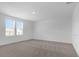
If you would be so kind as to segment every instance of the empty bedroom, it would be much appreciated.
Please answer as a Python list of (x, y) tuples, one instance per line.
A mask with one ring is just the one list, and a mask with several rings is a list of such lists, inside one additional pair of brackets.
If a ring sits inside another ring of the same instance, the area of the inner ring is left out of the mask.
[(79, 10), (79, 2), (0, 2), (0, 57), (78, 57), (79, 55), (79, 45), (78, 47), (79, 41)]

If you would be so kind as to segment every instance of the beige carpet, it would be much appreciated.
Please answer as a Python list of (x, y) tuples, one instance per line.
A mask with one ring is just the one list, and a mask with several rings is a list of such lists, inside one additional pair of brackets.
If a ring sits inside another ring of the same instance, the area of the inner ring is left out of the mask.
[(52, 42), (39, 40), (27, 40), (29, 41), (25, 41), (16, 43), (3, 46), (0, 46), (0, 57), (76, 57), (77, 55), (72, 45), (73, 44), (60, 43), (56, 42)]

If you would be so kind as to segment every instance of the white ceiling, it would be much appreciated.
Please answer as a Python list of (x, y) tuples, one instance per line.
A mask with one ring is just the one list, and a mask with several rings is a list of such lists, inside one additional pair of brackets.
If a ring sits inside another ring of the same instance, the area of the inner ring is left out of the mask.
[(65, 3), (67, 2), (0, 2), (0, 12), (11, 16), (18, 17), (22, 19), (29, 20), (40, 20), (47, 19), (60, 18), (68, 18), (72, 17), (74, 9), (74, 5), (76, 5), (74, 3), (68, 4)]

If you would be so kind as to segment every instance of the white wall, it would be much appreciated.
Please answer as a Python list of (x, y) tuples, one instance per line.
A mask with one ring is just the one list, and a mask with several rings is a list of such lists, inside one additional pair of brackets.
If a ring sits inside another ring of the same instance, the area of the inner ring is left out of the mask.
[(73, 44), (77, 53), (78, 53), (78, 57), (79, 55), (79, 2), (76, 6), (73, 17), (72, 26), (72, 34)]
[[(21, 41), (32, 39), (33, 27), (33, 22), (31, 21), (21, 20), (21, 19), (9, 16), (8, 15), (0, 14), (0, 45), (8, 44), (16, 42)], [(18, 36), (6, 37), (5, 34), (5, 23), (4, 25), (5, 19), (9, 18), (8, 17), (15, 20), (19, 20), (23, 21), (24, 25), (24, 31), (23, 29), (24, 33), (23, 36)]]
[(67, 17), (56, 18), (44, 20), (37, 21), (35, 24), (34, 35), (34, 39), (37, 39), (51, 41), (61, 42), (68, 43), (72, 43), (72, 35), (71, 37), (72, 33), (72, 19), (71, 18), (73, 18), (69, 16), (70, 18)]
[(51, 41), (63, 42), (67, 43), (71, 43), (72, 42), (71, 38), (72, 40), (71, 36), (72, 32), (72, 19), (71, 18), (73, 17), (69, 16), (62, 16), (58, 18), (59, 17), (57, 17), (50, 19), (40, 20), (35, 22), (24, 20), (22, 20), (24, 22), (24, 35), (23, 36), (19, 36), (7, 37), (5, 35), (5, 27), (4, 22), (7, 17), (10, 17), (11, 19), (20, 20), (19, 18), (11, 17), (7, 15), (1, 14), (0, 15), (0, 45), (2, 45), (11, 43), (25, 40), (32, 39), (37, 39)]

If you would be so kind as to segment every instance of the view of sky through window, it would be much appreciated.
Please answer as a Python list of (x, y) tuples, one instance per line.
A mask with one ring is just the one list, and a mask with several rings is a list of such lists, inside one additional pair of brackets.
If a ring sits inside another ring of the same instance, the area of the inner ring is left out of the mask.
[[(5, 28), (6, 26), (5, 31), (5, 35), (8, 36), (21, 35), (23, 35), (23, 22), (21, 21), (17, 21), (10, 19), (6, 19), (5, 22)], [(15, 34), (15, 32), (16, 32), (16, 33)]]

